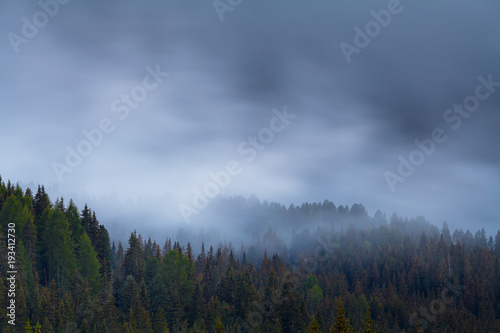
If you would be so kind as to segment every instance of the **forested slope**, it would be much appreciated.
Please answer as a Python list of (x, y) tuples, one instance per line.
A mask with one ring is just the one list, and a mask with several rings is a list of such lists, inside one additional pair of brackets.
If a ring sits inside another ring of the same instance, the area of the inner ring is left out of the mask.
[[(428, 332), (500, 332), (500, 231), (492, 239), (482, 229), (474, 233), (457, 230), (451, 234), (446, 223), (441, 230), (421, 218), (406, 220), (394, 214), (388, 222), (380, 212), (369, 218), (362, 206), (345, 207), (326, 202), (331, 215), (325, 215), (321, 204), (276, 209), (302, 231), (292, 233), (291, 240), (282, 239), (278, 231), (284, 228), (283, 222), (274, 228), (272, 216), (263, 217), (261, 223), (271, 228), (253, 244), (234, 248), (232, 244), (195, 244), (202, 250), (194, 252), (192, 242), (178, 239), (146, 240), (132, 229), (128, 244), (111, 242), (107, 231), (87, 205), (81, 211), (71, 200), (68, 204), (62, 199), (51, 201), (42, 186), (34, 192), (0, 181), (0, 222), (3, 240), (0, 244), (0, 301), (4, 310), (15, 298), (15, 326), (10, 324), (8, 315), (0, 315), (0, 327), (3, 332), (187, 332), (392, 332), (424, 330)], [(311, 207), (320, 212), (322, 224), (311, 230), (301, 223), (300, 214), (316, 214)], [(15, 252), (16, 283), (14, 297), (9, 296), (10, 282), (9, 252)], [(15, 246), (7, 241), (15, 235)]]

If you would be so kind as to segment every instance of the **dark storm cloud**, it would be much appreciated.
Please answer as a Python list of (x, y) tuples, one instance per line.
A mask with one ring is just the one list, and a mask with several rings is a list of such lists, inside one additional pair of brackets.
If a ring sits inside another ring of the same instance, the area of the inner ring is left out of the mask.
[[(451, 226), (466, 225), (474, 217), (477, 204), (484, 207), (483, 217), (491, 232), (500, 215), (493, 198), (499, 198), (500, 88), (454, 132), (443, 119), (444, 111), (473, 94), (480, 75), (500, 81), (499, 3), (452, 1), (429, 3), (402, 1), (403, 10), (348, 63), (338, 44), (342, 42), (353, 44), (355, 25), (363, 29), (372, 18), (370, 11), (386, 9), (389, 1), (305, 3), (301, 1), (244, 1), (221, 21), (210, 2), (110, 1), (70, 2), (15, 54), (7, 38), (3, 38), (1, 69), (4, 74), (0, 83), (3, 124), (1, 152), (14, 157), (2, 162), (2, 175), (14, 180), (50, 184), (57, 182), (50, 163), (65, 160), (65, 146), (75, 147), (83, 138), (81, 130), (95, 128), (103, 118), (111, 118), (117, 127), (73, 173), (67, 175), (54, 192), (86, 198), (82, 191), (97, 198), (115, 193), (119, 201), (136, 200), (138, 195), (150, 198), (147, 207), (163, 207), (151, 216), (152, 222), (179, 219), (177, 204), (191, 201), (193, 187), (201, 188), (208, 180), (208, 172), (221, 170), (233, 158), (243, 164), (244, 173), (234, 178), (222, 194), (257, 194), (259, 198), (284, 202), (321, 201), (326, 198), (341, 204), (363, 202), (372, 214), (377, 208), (409, 215), (425, 215), (435, 224), (447, 219)], [(399, 154), (406, 157), (416, 147), (413, 140), (429, 138), (436, 127), (444, 128), (449, 138), (392, 194), (384, 177), (384, 171), (396, 172)], [(273, 109), (285, 106), (298, 117), (249, 164), (237, 150), (239, 144), (269, 124)], [(147, 67), (158, 64), (171, 75), (122, 121), (111, 110), (111, 102), (141, 82)], [(23, 15), (30, 18), (40, 7), (15, 2), (5, 6), (0, 22), (1, 34), (20, 33)], [(139, 215), (140, 205), (135, 204), (129, 215)], [(95, 200), (95, 206), (112, 200)]]

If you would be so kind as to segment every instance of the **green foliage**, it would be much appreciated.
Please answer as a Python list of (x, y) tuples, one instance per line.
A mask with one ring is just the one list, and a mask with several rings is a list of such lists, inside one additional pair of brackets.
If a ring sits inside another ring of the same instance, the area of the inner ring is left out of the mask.
[(40, 272), (46, 283), (54, 279), (63, 292), (68, 288), (69, 283), (76, 268), (76, 261), (73, 253), (74, 245), (70, 237), (69, 223), (62, 212), (57, 208), (55, 209), (47, 208), (42, 215), (40, 219), (44, 225), (40, 238)]
[(33, 329), (31, 325), (30, 326), (30, 321), (28, 320), (25, 327), (25, 332), (28, 333), (33, 333)]
[(215, 332), (218, 333), (222, 333), (223, 329), (224, 329), (224, 325), (223, 325), (220, 317), (217, 317), (215, 321)]
[(163, 285), (168, 294), (168, 298), (172, 298), (172, 295), (177, 294), (182, 305), (182, 306), (186, 306), (190, 300), (193, 289), (193, 281), (187, 278), (193, 274), (193, 268), (190, 264), (189, 259), (181, 253), (172, 249), (165, 256), (160, 266), (156, 281), (162, 285)]
[(311, 289), (310, 294), (311, 292), (311, 301), (313, 309), (316, 311), (324, 297), (322, 289), (320, 288), (318, 284), (314, 284), (314, 285)]
[(373, 328), (373, 321), (371, 317), (371, 313), (369, 307), (367, 307), (366, 313), (364, 321), (364, 326), (363, 333), (376, 333), (376, 332)]
[(101, 277), (99, 272), (100, 266), (97, 256), (91, 244), (89, 237), (83, 232), (78, 239), (78, 258), (77, 263), (78, 271), (82, 277), (88, 281), (94, 293), (97, 294), (100, 287)]
[[(105, 227), (99, 224), (96, 214), (87, 206), (80, 212), (72, 200), (66, 208), (62, 198), (52, 204), (43, 187), (39, 187), (34, 199), (32, 192), (0, 181), (0, 234), (5, 235), (0, 245), (0, 257), (7, 258), (6, 229), (9, 223), (16, 223), (18, 283), (16, 291), (17, 331), (35, 332), (241, 332), (321, 332), (329, 329), (333, 332), (362, 332), (415, 331), (425, 327), (427, 331), (446, 332), (462, 331), (491, 332), (500, 327), (500, 231), (488, 241), (484, 229), (475, 233), (455, 231), (451, 242), (447, 225), (443, 224), (443, 233), (422, 219), (405, 220), (394, 214), (389, 225), (384, 215), (377, 212), (371, 229), (357, 231), (353, 228), (342, 229), (341, 221), (369, 219), (361, 205), (337, 208), (330, 202), (278, 209), (283, 214), (300, 221), (296, 216), (320, 214), (329, 217), (330, 225), (320, 227), (314, 232), (307, 230), (293, 235), (291, 247), (287, 249), (272, 229), (267, 232), (263, 240), (251, 245), (250, 260), (246, 260), (244, 247), (238, 252), (222, 244), (198, 255), (191, 245), (167, 239), (164, 253), (159, 250), (158, 242), (150, 239), (146, 242), (135, 231), (131, 235), (125, 252), (120, 242), (111, 249), (110, 237)], [(0, 265), (0, 304), (7, 304), (7, 264), (4, 259)], [(16, 331), (8, 325), (5, 316), (0, 318), (0, 332)], [(283, 247), (284, 256), (268, 249), (279, 245)], [(185, 231), (183, 237), (188, 240), (190, 235)], [(339, 298), (346, 303), (336, 305)], [(276, 253), (270, 259), (266, 253)]]
[(305, 285), (306, 288), (308, 289), (312, 289), (314, 285), (319, 285), (319, 282), (317, 278), (314, 274), (310, 274), (307, 279)]
[(275, 320), (274, 327), (273, 325), (272, 333), (283, 333), (282, 327), (280, 321), (278, 317)]
[(19, 198), (14, 195), (11, 195), (2, 206), (2, 210), (0, 212), (0, 223), (3, 229), (6, 230), (10, 222), (15, 224), (16, 233), (22, 236), (24, 233), (25, 227), (27, 223), (33, 223), (34, 218), (29, 208)]
[(335, 318), (334, 323), (330, 329), (330, 333), (350, 333), (354, 332), (354, 330), (351, 324), (349, 319), (345, 317), (345, 310), (341, 301), (338, 303), (337, 310), (337, 314)]
[(129, 247), (125, 253), (124, 260), (124, 272), (125, 276), (131, 275), (136, 281), (140, 281), (143, 279), (144, 269), (144, 263), (142, 257), (142, 237), (138, 237), (136, 232), (134, 231), (131, 235), (128, 242), (129, 243)]
[(40, 333), (42, 332), (40, 323), (37, 321), (34, 330), (35, 328), (35, 333)]
[(68, 207), (65, 213), (68, 220), (70, 226), (71, 236), (72, 239), (75, 243), (76, 244), (84, 232), (82, 225), (81, 217), (77, 207), (73, 201), (71, 199)]
[(315, 332), (320, 332), (320, 327), (317, 320), (315, 316), (313, 314), (312, 319), (306, 331), (305, 331), (306, 333)]

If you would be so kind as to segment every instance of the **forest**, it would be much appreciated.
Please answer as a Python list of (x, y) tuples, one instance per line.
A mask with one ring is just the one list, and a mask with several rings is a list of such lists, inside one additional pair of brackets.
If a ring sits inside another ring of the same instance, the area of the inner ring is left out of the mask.
[(0, 301), (5, 312), (0, 317), (0, 331), (6, 332), (328, 332), (500, 332), (500, 231), (490, 236), (482, 229), (475, 231), (457, 229), (452, 232), (445, 221), (440, 228), (420, 217), (409, 219), (394, 214), (388, 218), (378, 210), (371, 218), (362, 205), (338, 206), (329, 201), (287, 207), (273, 203), (253, 203), (255, 213), (242, 226), (254, 226), (255, 241), (234, 245), (230, 242), (208, 242), (203, 236), (182, 232), (165, 239), (145, 239), (133, 229), (127, 243), (114, 239), (90, 207), (78, 208), (71, 199), (68, 203), (62, 198), (51, 199), (42, 185), (36, 191), (0, 179), (0, 227), (3, 240), (0, 244)]

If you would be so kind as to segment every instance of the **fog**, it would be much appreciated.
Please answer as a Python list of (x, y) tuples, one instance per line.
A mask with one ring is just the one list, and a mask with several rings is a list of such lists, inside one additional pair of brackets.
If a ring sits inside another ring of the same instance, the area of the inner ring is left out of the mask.
[(360, 2), (247, 1), (222, 9), (211, 2), (170, 1), (96, 1), (57, 3), (51, 7), (12, 1), (2, 4), (0, 30), (4, 37), (0, 45), (0, 111), (2, 115), (0, 176), (33, 188), (43, 183), (51, 197), (73, 198), (81, 210), (87, 202), (114, 239), (126, 239), (133, 229), (162, 243), (165, 237), (177, 237), (178, 228), (216, 230), (226, 239), (246, 239), (240, 212), (215, 205), (218, 195), (226, 197), (243, 196), (284, 205), (331, 201), (338, 206), (362, 203), (371, 217), (378, 209), (390, 216), (393, 212), (410, 217), (422, 215), (439, 228), (446, 219), (451, 229), (484, 227), (492, 235), (499, 227), (500, 169), (500, 62), (500, 4), (489, 1), (444, 1), (436, 3), (381, 1)]

